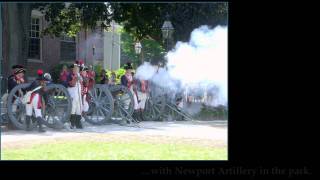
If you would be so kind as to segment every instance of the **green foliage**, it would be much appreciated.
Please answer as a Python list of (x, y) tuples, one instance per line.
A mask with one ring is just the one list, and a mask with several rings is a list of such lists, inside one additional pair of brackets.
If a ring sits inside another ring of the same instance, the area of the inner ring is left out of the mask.
[(69, 7), (65, 7), (65, 3), (36, 3), (32, 8), (37, 9), (44, 13), (45, 13), (45, 19), (50, 22), (50, 25), (43, 31), (43, 35), (53, 35), (59, 37), (64, 34), (74, 37), (82, 28), (86, 29), (89, 28), (94, 29), (97, 25), (97, 21), (104, 21), (107, 23), (100, 25), (104, 28), (109, 26), (111, 19), (111, 15), (109, 10), (110, 6), (105, 4), (103, 2), (99, 3), (71, 3)]
[(165, 52), (165, 50), (162, 45), (158, 42), (152, 39), (143, 39), (141, 45), (142, 43), (142, 51), (144, 59), (144, 61), (147, 61), (153, 64), (158, 64), (158, 62), (163, 60), (164, 58), (163, 56)]
[(67, 34), (74, 37), (78, 31), (79, 32), (81, 28), (95, 28), (97, 24), (97, 21), (105, 21), (100, 27), (105, 28), (110, 27), (110, 23), (112, 19), (124, 26), (124, 31), (128, 32), (138, 40), (151, 39), (162, 43), (161, 30), (163, 23), (166, 19), (166, 13), (170, 13), (170, 20), (175, 28), (174, 39), (176, 41), (188, 41), (192, 30), (202, 25), (216, 26), (217, 24), (226, 25), (228, 17), (228, 5), (226, 2), (206, 3), (117, 3), (71, 3), (70, 7), (65, 7), (65, 3), (37, 3), (32, 7), (39, 9), (45, 13), (45, 19), (50, 21), (50, 26), (44, 30), (44, 33), (59, 36), (63, 34)]
[(125, 74), (126, 70), (123, 68), (121, 68), (117, 70), (116, 73), (117, 76), (121, 76)]
[(100, 75), (103, 68), (102, 65), (98, 64), (96, 65), (94, 65), (94, 70), (96, 75), (95, 78), (96, 83), (100, 83), (101, 80)]
[(175, 29), (174, 38), (177, 41), (188, 41), (192, 30), (202, 25), (216, 26), (217, 24), (223, 25), (227, 25), (228, 3), (215, 2), (217, 3), (145, 3), (111, 3), (112, 8), (114, 9), (114, 13), (113, 17), (117, 22), (121, 22), (125, 30), (133, 35), (140, 40), (144, 38), (149, 37), (159, 42), (162, 42), (161, 32), (161, 28), (166, 18), (166, 14), (169, 13), (171, 22)]
[(130, 61), (131, 62), (135, 65), (139, 63), (140, 59), (139, 60), (139, 55), (135, 53), (134, 44), (135, 44), (134, 37), (128, 33), (124, 32), (122, 32), (121, 35), (121, 61), (124, 62)]
[[(101, 79), (100, 77), (102, 69), (103, 69), (102, 65), (99, 64), (94, 66), (94, 70), (96, 74), (96, 75), (95, 79), (97, 83), (100, 83)], [(116, 83), (120, 83), (120, 80), (121, 76), (125, 74), (125, 69), (121, 68), (117, 69), (119, 70), (114, 71), (116, 75)], [(112, 71), (110, 71), (106, 69), (105, 68), (106, 74), (109, 78), (110, 80), (111, 76)]]
[(155, 64), (163, 59), (164, 49), (160, 43), (152, 39), (145, 38), (140, 42), (142, 46), (141, 54), (136, 54), (134, 46), (136, 42), (134, 37), (133, 35), (123, 31), (121, 33), (121, 47), (122, 53), (121, 51), (122, 57), (122, 62), (126, 62), (128, 61), (132, 62), (134, 67), (138, 67), (141, 63), (141, 59)]
[(228, 110), (223, 106), (213, 107), (207, 106), (203, 104), (200, 112), (194, 116), (197, 117), (195, 118), (202, 120), (227, 120), (228, 118)]

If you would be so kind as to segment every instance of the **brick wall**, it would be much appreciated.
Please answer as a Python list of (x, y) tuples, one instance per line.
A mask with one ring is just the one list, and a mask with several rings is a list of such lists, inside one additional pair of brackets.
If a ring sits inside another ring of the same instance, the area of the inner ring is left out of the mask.
[[(29, 73), (28, 74), (31, 78), (32, 80), (32, 77), (36, 76), (36, 73), (37, 69), (43, 69), (45, 73), (46, 72), (49, 72), (55, 65), (59, 64), (60, 60), (60, 38), (53, 37), (53, 38), (49, 36), (44, 36), (42, 39), (42, 62), (32, 62), (28, 61), (28, 64), (27, 69)], [(43, 28), (44, 26), (45, 28), (48, 24), (44, 19), (44, 17), (42, 17)]]

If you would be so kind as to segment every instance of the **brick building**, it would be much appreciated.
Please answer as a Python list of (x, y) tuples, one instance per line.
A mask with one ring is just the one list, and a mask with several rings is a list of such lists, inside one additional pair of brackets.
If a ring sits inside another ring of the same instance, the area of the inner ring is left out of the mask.
[[(28, 31), (29, 44), (29, 48), (20, 52), (28, 52), (28, 58), (26, 63), (28, 80), (34, 79), (36, 75), (36, 70), (40, 68), (47, 72), (48, 72), (57, 65), (61, 63), (71, 63), (78, 59), (82, 59), (86, 62), (84, 63), (93, 65), (98, 64), (102, 65), (106, 69), (117, 70), (120, 66), (120, 35), (116, 32), (119, 26), (113, 22), (111, 30), (107, 31), (106, 30), (102, 31), (98, 28), (93, 30), (82, 31), (78, 33), (77, 37), (73, 38), (65, 36), (61, 37), (47, 36), (40, 37), (40, 32), (49, 25), (41, 12), (36, 10), (32, 10), (31, 15), (30, 27)], [(20, 47), (20, 39), (16, 39), (19, 35), (20, 20), (18, 3), (1, 3), (1, 10), (2, 42), (1, 46), (2, 52), (1, 73), (3, 77), (8, 77), (10, 73), (10, 69), (12, 65), (19, 63), (21, 57), (19, 53), (11, 53), (16, 51), (11, 48), (13, 43), (17, 43), (14, 45)], [(1, 83), (1, 90), (6, 89), (6, 81), (4, 78)]]
[[(120, 68), (120, 52), (121, 54), (120, 47), (121, 49), (120, 34), (118, 33), (120, 26), (112, 21), (110, 30), (102, 30), (99, 28), (92, 30), (90, 29), (79, 32), (76, 39), (76, 58), (84, 60), (86, 64), (97, 65), (97, 64), (101, 65), (104, 69), (111, 70), (116, 70)], [(98, 28), (100, 23), (98, 22)]]
[[(49, 71), (56, 65), (62, 62), (73, 62), (76, 58), (76, 43), (75, 38), (72, 38), (65, 36), (59, 38), (55, 37), (48, 36), (40, 37), (40, 33), (44, 28), (48, 26), (48, 22), (44, 20), (44, 15), (40, 12), (32, 9), (31, 18), (31, 24), (29, 32), (29, 44), (27, 64), (27, 75), (30, 80), (34, 78), (36, 74), (36, 70), (40, 68), (45, 71)], [(10, 67), (14, 64), (16, 64), (15, 59), (9, 56), (9, 49), (8, 45), (11, 40), (8, 36), (8, 29), (6, 29), (11, 20), (6, 13), (6, 11), (9, 11), (5, 5), (2, 8), (2, 25), (4, 30), (2, 33), (2, 49), (3, 54), (2, 73), (6, 78), (10, 73)]]

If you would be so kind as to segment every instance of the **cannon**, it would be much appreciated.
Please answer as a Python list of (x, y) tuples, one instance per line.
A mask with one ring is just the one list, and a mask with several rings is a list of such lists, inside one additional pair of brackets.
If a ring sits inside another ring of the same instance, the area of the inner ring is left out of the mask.
[[(134, 110), (134, 97), (131, 91), (127, 87), (120, 85), (95, 84), (92, 89), (89, 90), (87, 99), (89, 104), (89, 110), (83, 116), (86, 122), (95, 125), (103, 125), (109, 122), (113, 122), (121, 124), (132, 124), (137, 125), (137, 121), (131, 117)], [(151, 84), (146, 103), (144, 114), (144, 120), (157, 121), (166, 120), (170, 117), (176, 120), (182, 119), (191, 121), (192, 117), (175, 102), (183, 100), (176, 94), (169, 90), (151, 83)], [(43, 124), (50, 128), (59, 129), (63, 129), (65, 123), (69, 122), (71, 111), (71, 98), (66, 87), (60, 84), (49, 84), (42, 100), (44, 105), (42, 110), (43, 114)], [(24, 89), (30, 84), (27, 83), (18, 85), (9, 93), (6, 106), (7, 108), (7, 113), (3, 114), (3, 117), (7, 116), (18, 129), (25, 129), (25, 104), (22, 103), (22, 99), (26, 93)], [(35, 127), (36, 123), (35, 118), (31, 123), (31, 127)]]
[[(122, 85), (112, 85), (108, 87), (112, 95), (113, 96), (115, 109), (113, 114), (111, 118), (111, 120), (115, 121), (123, 125), (124, 123), (131, 124), (136, 124), (137, 126), (137, 122), (133, 117), (132, 119), (132, 115), (134, 111), (134, 97), (131, 91), (126, 87)], [(120, 120), (121, 122), (118, 121)]]
[[(71, 101), (70, 96), (66, 88), (59, 84), (51, 84), (47, 86), (47, 92), (42, 99), (44, 105), (42, 108), (43, 120), (44, 120), (43, 124), (50, 128), (59, 129), (63, 128), (63, 123), (69, 119), (71, 111)], [(8, 96), (6, 107), (7, 109), (7, 115), (10, 121), (19, 129), (26, 129), (25, 116), (25, 105), (22, 101), (23, 97), (26, 93), (24, 89), (29, 86), (29, 82), (24, 84), (21, 84), (12, 89)], [(36, 126), (35, 119), (33, 119), (30, 126), (34, 128)]]
[(169, 120), (167, 119), (171, 118), (175, 120), (192, 120), (192, 116), (188, 113), (180, 106), (179, 107), (179, 103), (183, 101), (183, 97), (178, 93), (174, 91), (167, 88), (161, 87), (151, 82), (150, 83), (149, 95), (146, 102), (146, 104), (144, 114), (144, 119), (146, 120), (157, 121)]
[(164, 89), (158, 86), (151, 82), (150, 81), (149, 92), (149, 96), (147, 97), (144, 114), (143, 115), (145, 120), (154, 121), (159, 121), (162, 119), (165, 107), (166, 102), (165, 93)]
[(86, 121), (92, 124), (97, 125), (102, 125), (106, 123), (111, 117), (113, 113), (114, 109), (114, 100), (112, 95), (107, 85), (97, 84), (88, 92), (88, 98), (87, 98), (89, 105), (89, 109), (87, 113), (86, 113), (84, 117)]
[[(124, 120), (128, 123), (133, 123), (136, 121), (132, 118), (133, 110), (133, 95), (126, 87), (119, 85), (110, 86), (102, 84), (95, 84), (91, 90), (89, 90), (88, 95), (89, 110), (84, 116), (85, 121), (94, 125), (101, 125), (105, 124), (111, 120)], [(71, 112), (71, 98), (66, 87), (60, 84), (51, 84), (47, 86), (47, 90), (42, 99), (44, 105), (42, 109), (44, 123), (48, 128), (60, 129), (64, 128), (64, 124), (69, 121)], [(6, 104), (4, 105), (6, 108), (6, 112), (2, 114), (2, 120), (6, 117), (19, 129), (26, 129), (25, 116), (25, 104), (21, 101), (26, 93), (24, 89), (30, 85), (27, 83), (18, 85), (9, 93)], [(37, 124), (34, 118), (30, 126), (34, 128)]]

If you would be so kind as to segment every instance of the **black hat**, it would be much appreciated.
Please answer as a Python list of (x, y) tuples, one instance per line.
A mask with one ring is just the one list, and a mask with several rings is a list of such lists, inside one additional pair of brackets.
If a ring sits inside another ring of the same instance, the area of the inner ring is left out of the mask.
[(72, 64), (68, 67), (71, 69), (75, 67), (81, 67), (77, 64)]
[(133, 69), (132, 64), (129, 62), (125, 64), (124, 69), (127, 70), (129, 69)]
[(35, 79), (37, 80), (42, 80), (46, 81), (46, 78), (44, 76), (40, 76)]
[(80, 69), (80, 71), (88, 71), (89, 70), (88, 67), (84, 66), (81, 66)]
[(47, 81), (51, 81), (52, 79), (50, 74), (48, 73), (46, 73), (42, 76), (45, 76), (43, 77), (47, 79)]
[(21, 65), (14, 65), (13, 64), (12, 69), (23, 68), (25, 67)]
[(24, 70), (26, 69), (20, 68), (16, 70), (15, 71), (14, 73), (15, 75), (21, 73), (25, 73), (26, 71)]
[(40, 75), (42, 76), (38, 76), (36, 79), (38, 80), (49, 81), (52, 80), (48, 78), (50, 77), (44, 75)]

